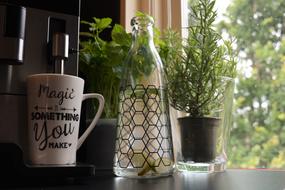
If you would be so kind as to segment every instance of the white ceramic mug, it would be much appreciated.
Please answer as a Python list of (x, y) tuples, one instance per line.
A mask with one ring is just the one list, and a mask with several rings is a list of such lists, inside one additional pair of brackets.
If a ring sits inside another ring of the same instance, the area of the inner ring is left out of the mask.
[[(83, 94), (84, 80), (76, 76), (56, 74), (36, 74), (28, 76), (27, 81), (27, 95), (28, 117), (28, 162), (32, 165), (74, 165), (76, 162), (76, 152), (95, 126), (102, 112), (104, 105), (104, 99), (102, 95), (95, 93)], [(90, 98), (96, 98), (99, 102), (98, 110), (92, 122), (79, 139), (78, 137), (81, 107), (83, 101)]]

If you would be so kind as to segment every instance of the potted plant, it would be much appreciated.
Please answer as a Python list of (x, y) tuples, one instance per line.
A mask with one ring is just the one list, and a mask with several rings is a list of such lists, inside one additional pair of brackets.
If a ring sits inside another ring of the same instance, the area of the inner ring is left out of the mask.
[[(112, 18), (101, 18), (101, 19), (94, 17), (92, 22), (85, 21), (81, 21), (82, 24), (88, 26), (88, 31), (80, 33), (81, 37), (80, 44), (80, 60), (79, 65), (80, 73), (85, 80), (87, 89), (87, 91), (101, 93), (105, 99), (105, 105), (102, 115), (95, 128), (89, 136), (86, 144), (87, 154), (85, 162), (95, 164), (97, 169), (111, 169), (113, 165), (113, 157), (115, 148), (116, 126), (116, 122), (119, 100), (118, 102), (120, 80), (123, 60), (124, 60), (129, 50), (131, 43), (131, 35), (127, 33), (121, 25), (116, 24), (111, 28)], [(92, 118), (97, 107), (97, 102), (93, 101), (90, 107), (86, 107), (86, 118), (88, 123), (88, 118)], [(109, 34), (111, 35), (106, 37), (111, 39), (109, 40), (105, 40), (101, 37), (104, 32), (105, 36)]]
[[(86, 80), (88, 91), (101, 93), (105, 98), (105, 106), (102, 115), (103, 118), (116, 118), (117, 116), (119, 100), (118, 101), (119, 93), (119, 86), (122, 74), (123, 64), (131, 46), (132, 41), (131, 37), (131, 33), (127, 33), (122, 25), (116, 24), (113, 27), (111, 26), (112, 20), (111, 18), (104, 18), (100, 19), (93, 16), (93, 22), (81, 21), (81, 23), (88, 26), (89, 30), (86, 32), (80, 32), (81, 37), (80, 44), (81, 49), (80, 52), (80, 61), (79, 68), (81, 73)], [(108, 41), (101, 38), (101, 34), (112, 28), (111, 32), (110, 40)], [(154, 39), (156, 45), (160, 44), (159, 33), (158, 29), (155, 28), (155, 32)], [(137, 12), (136, 16), (149, 16), (141, 12)], [(96, 102), (94, 102), (93, 106), (92, 110), (96, 109)]]
[[(130, 34), (126, 33), (125, 29), (119, 24), (115, 24), (111, 31), (111, 40), (109, 41), (105, 40), (101, 38), (102, 33), (105, 32), (109, 28), (111, 28), (112, 18), (103, 18), (101, 19), (93, 17), (93, 22), (81, 21), (81, 23), (86, 25), (90, 28), (88, 32), (79, 32), (82, 38), (80, 42), (81, 49), (80, 52), (80, 63), (79, 67), (81, 72), (85, 77), (87, 82), (88, 90), (93, 91), (100, 93), (104, 96), (106, 101), (102, 117), (107, 118), (114, 118), (117, 116), (118, 106), (119, 86), (123, 61), (128, 53), (129, 48), (131, 44), (131, 38)], [(92, 106), (96, 107), (96, 103)]]
[[(215, 0), (197, 0), (190, 8), (188, 35), (186, 39), (181, 39), (177, 33), (173, 32), (168, 32), (165, 37), (164, 44), (161, 49), (161, 56), (166, 66), (166, 72), (168, 80), (168, 93), (171, 106), (176, 110), (180, 111), (184, 115), (177, 118), (177, 123), (180, 127), (181, 139), (181, 151), (177, 158), (178, 169), (185, 170), (211, 170), (212, 162), (216, 168), (216, 162), (223, 162), (224, 160), (217, 161), (217, 157), (222, 156), (225, 160), (225, 147), (228, 134), (228, 128), (233, 98), (233, 79), (236, 75), (236, 62), (231, 42), (223, 39), (219, 33), (214, 28), (214, 23), (217, 14), (214, 8)], [(201, 168), (201, 163), (206, 164), (206, 168)]]

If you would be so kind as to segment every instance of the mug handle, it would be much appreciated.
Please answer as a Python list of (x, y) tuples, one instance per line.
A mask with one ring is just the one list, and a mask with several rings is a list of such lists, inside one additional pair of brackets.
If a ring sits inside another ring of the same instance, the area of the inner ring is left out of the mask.
[(104, 102), (105, 102), (104, 98), (101, 94), (93, 93), (89, 93), (87, 94), (83, 94), (82, 102), (83, 101), (87, 99), (94, 98), (98, 99), (99, 103), (98, 111), (97, 112), (94, 118), (91, 123), (85, 131), (78, 140), (77, 149), (79, 149), (90, 133), (94, 128), (96, 124), (102, 113), (104, 106)]

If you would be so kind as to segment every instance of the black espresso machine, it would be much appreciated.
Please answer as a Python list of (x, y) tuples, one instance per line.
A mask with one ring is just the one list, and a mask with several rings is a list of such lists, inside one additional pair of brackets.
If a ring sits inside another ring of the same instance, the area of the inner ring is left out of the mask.
[(69, 54), (64, 67), (65, 74), (78, 75), (78, 69), (79, 19), (80, 11), (80, 0), (46, 0), (42, 1), (34, 0), (0, 0), (0, 170), (3, 175), (10, 176), (46, 176), (50, 175), (55, 177), (59, 175), (75, 176), (78, 175), (92, 175), (94, 171), (91, 165), (81, 165), (73, 167), (62, 167), (49, 168), (51, 167), (35, 168), (31, 167), (25, 164), (26, 134), (26, 87), (25, 80), (28, 75), (38, 73), (54, 73), (57, 67), (52, 52), (54, 34), (64, 34), (69, 36)]

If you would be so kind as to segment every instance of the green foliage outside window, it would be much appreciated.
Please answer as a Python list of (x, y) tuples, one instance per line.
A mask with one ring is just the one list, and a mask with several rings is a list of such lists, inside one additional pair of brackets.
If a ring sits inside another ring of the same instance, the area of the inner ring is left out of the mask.
[(240, 65), (249, 65), (245, 70), (247, 74), (240, 69), (238, 78), (237, 89), (235, 100), (235, 123), (231, 133), (229, 149), (229, 167), (260, 168), (285, 168), (285, 100), (284, 102), (285, 93), (285, 0), (279, 0), (269, 1), (267, 0), (233, 0), (226, 13), (226, 21), (219, 23), (219, 29), (236, 38), (237, 50), (240, 55)]

